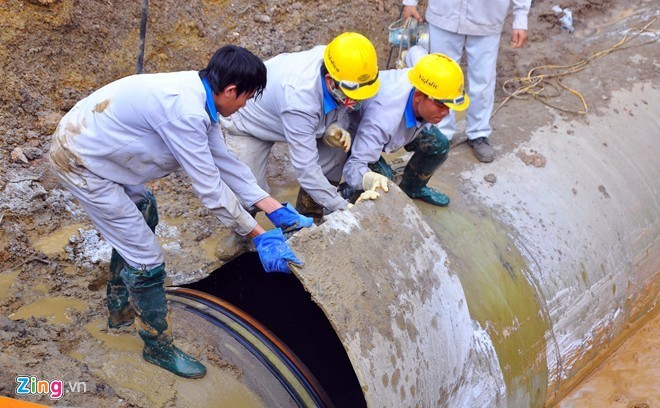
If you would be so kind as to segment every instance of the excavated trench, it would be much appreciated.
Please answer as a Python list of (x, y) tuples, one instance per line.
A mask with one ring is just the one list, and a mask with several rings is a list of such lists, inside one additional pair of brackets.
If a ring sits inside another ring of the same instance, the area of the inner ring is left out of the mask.
[[(1, 362), (12, 369), (1, 373), (0, 395), (16, 396), (10, 386), (19, 372), (34, 373), (52, 360), (63, 361), (40, 374), (87, 381), (94, 390), (61, 402), (80, 406), (406, 406), (566, 406), (595, 407), (627, 403), (630, 407), (659, 406), (657, 342), (630, 358), (624, 375), (608, 374), (607, 357), (647, 322), (656, 322), (640, 334), (657, 333), (657, 304), (660, 287), (660, 192), (657, 141), (648, 135), (659, 135), (656, 48), (632, 48), (618, 55), (616, 79), (607, 67), (575, 77), (570, 85), (586, 90), (614, 89), (606, 94), (590, 94), (597, 102), (583, 118), (535, 108), (504, 109), (494, 121), (499, 158), (490, 165), (477, 164), (464, 144), (453, 147), (448, 161), (431, 180), (432, 186), (450, 194), (453, 203), (445, 210), (409, 200), (396, 187), (381, 198), (329, 216), (323, 225), (297, 234), (289, 242), (306, 265), (291, 275), (264, 274), (254, 253), (246, 252), (244, 242), (202, 212), (193, 216), (187, 197), (177, 206), (156, 194), (164, 205), (159, 236), (167, 252), (169, 296), (176, 342), (186, 351), (204, 360), (210, 373), (201, 380), (183, 380), (143, 362), (140, 343), (133, 329), (108, 332), (100, 302), (105, 276), (97, 265), (104, 257), (83, 253), (90, 242), (103, 246), (69, 201), (62, 204), (75, 220), (49, 234), (8, 228), (3, 237), (28, 242), (45, 257), (33, 257), (0, 275), (0, 305), (12, 311), (0, 319)], [(579, 22), (575, 37), (583, 41), (600, 40), (600, 44), (659, 12), (650, 1), (624, 12), (605, 23)], [(189, 55), (219, 34), (202, 23), (192, 25), (174, 21), (181, 43), (160, 45), (147, 63), (159, 60), (168, 68), (168, 51), (179, 46)], [(21, 171), (6, 182), (19, 196), (26, 197), (49, 179)], [(50, 11), (43, 1), (39, 13), (66, 27), (76, 27), (73, 2), (53, 2), (69, 14)], [(274, 195), (283, 200), (295, 197), (295, 186), (282, 178), (278, 167)], [(175, 174), (155, 188), (187, 195), (180, 175)], [(68, 87), (84, 88), (77, 73), (65, 69)], [(502, 49), (508, 70), (518, 61), (518, 54)], [(132, 63), (132, 53), (123, 52), (122, 64), (107, 64), (117, 70)], [(57, 111), (38, 116), (42, 127), (60, 116)], [(567, 52), (578, 46), (562, 37), (560, 51)], [(79, 95), (67, 88), (62, 94), (72, 100)], [(536, 11), (538, 22), (553, 19)], [(103, 35), (103, 26), (84, 27)], [(536, 33), (536, 45), (550, 36)], [(93, 66), (94, 75), (112, 75)], [(77, 260), (77, 265), (56, 262), (64, 259)], [(294, 12), (291, 25), (305, 13)], [(50, 403), (45, 396), (29, 400)], [(15, 225), (8, 215), (2, 225)]]
[[(78, 344), (69, 354), (134, 405), (161, 406), (171, 402), (179, 406), (394, 406), (551, 406), (559, 403), (580, 382), (599, 373), (597, 368), (608, 354), (655, 314), (660, 288), (660, 206), (657, 183), (660, 173), (654, 159), (656, 152), (646, 134), (660, 134), (655, 108), (660, 102), (660, 94), (647, 82), (613, 94), (611, 107), (591, 125), (556, 122), (534, 131), (530, 140), (486, 167), (454, 159), (462, 167), (452, 176), (431, 178), (431, 185), (449, 193), (454, 201), (447, 209), (412, 201), (394, 186), (374, 202), (361, 203), (349, 210), (330, 214), (322, 225), (297, 233), (288, 241), (306, 265), (290, 275), (264, 273), (255, 254), (248, 251), (217, 268), (213, 262), (202, 263), (195, 274), (172, 273), (169, 296), (176, 342), (188, 352), (203, 357), (210, 373), (201, 380), (182, 380), (141, 361), (141, 343), (131, 331), (109, 333), (102, 317), (84, 326), (94, 339), (93, 353)], [(87, 303), (63, 296), (32, 303), (8, 317), (15, 320), (54, 315), (51, 323), (68, 323), (72, 312), (85, 313)], [(543, 167), (528, 166), (518, 152), (542, 152), (547, 162)], [(652, 374), (636, 407), (657, 402)], [(574, 149), (567, 151), (559, 138), (547, 135), (565, 133), (568, 128), (575, 134)], [(173, 265), (193, 264), (185, 252), (168, 253)], [(224, 241), (217, 239), (207, 242), (209, 258), (222, 248)], [(15, 276), (3, 275), (0, 292), (10, 292)], [(54, 238), (42, 237), (43, 251), (50, 253)], [(641, 98), (646, 102), (636, 107), (634, 121), (626, 113)], [(462, 159), (470, 151), (457, 149), (453, 157)], [(619, 137), (634, 123), (638, 131)], [(497, 183), (486, 181), (491, 173), (497, 174)]]

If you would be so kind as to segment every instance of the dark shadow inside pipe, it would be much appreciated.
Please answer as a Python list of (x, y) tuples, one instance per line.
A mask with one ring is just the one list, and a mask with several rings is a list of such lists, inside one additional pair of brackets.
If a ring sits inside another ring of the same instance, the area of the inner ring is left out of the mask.
[(231, 303), (263, 324), (290, 348), (315, 376), (336, 407), (366, 407), (366, 403), (356, 375), (340, 340), (323, 312), (313, 301), (300, 282), (293, 274), (271, 273), (265, 272), (256, 253), (245, 253), (217, 270), (205, 279), (185, 286), (189, 288), (205, 292)]

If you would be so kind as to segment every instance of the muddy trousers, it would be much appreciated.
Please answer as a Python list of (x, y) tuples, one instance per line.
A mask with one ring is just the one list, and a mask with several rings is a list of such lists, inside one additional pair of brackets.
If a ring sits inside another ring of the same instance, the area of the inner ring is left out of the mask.
[(198, 378), (205, 375), (207, 369), (199, 361), (183, 352), (173, 344), (172, 332), (169, 318), (164, 284), (166, 275), (165, 264), (150, 269), (136, 269), (128, 265), (121, 270), (120, 275), (126, 286), (135, 315), (135, 322), (138, 333), (144, 342), (143, 357), (146, 361), (161, 367), (179, 376), (187, 378)]
[[(110, 261), (106, 301), (109, 313), (108, 324), (108, 328), (117, 328), (130, 325), (134, 322), (134, 311), (130, 304), (129, 299), (128, 291), (120, 275), (121, 272), (127, 265), (126, 261), (121, 257), (117, 251), (113, 248)], [(158, 216), (156, 199), (150, 191), (146, 191), (146, 197), (142, 200), (136, 203), (137, 208), (142, 214), (148, 226), (154, 233), (159, 220)]]
[(399, 186), (410, 198), (417, 198), (434, 205), (441, 206), (447, 206), (450, 200), (448, 196), (433, 189), (427, 186), (429, 180), (437, 169), (444, 163), (448, 156), (449, 148), (449, 141), (435, 126), (431, 126), (421, 132), (419, 136), (410, 143), (404, 146), (405, 150), (414, 153), (404, 169), (402, 180)]

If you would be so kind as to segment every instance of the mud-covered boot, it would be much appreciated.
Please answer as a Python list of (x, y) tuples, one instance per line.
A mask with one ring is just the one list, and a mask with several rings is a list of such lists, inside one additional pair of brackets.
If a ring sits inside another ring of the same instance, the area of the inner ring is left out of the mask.
[(164, 284), (166, 274), (164, 264), (152, 269), (136, 269), (127, 265), (122, 271), (121, 276), (127, 287), (136, 316), (136, 325), (139, 334), (144, 342), (143, 357), (146, 361), (163, 368), (179, 376), (187, 378), (200, 378), (206, 374), (206, 367), (197, 360), (182, 351), (173, 344), (172, 333), (168, 315)]
[(359, 197), (363, 190), (357, 190), (353, 188), (346, 182), (341, 182), (338, 186), (337, 190), (340, 195), (349, 202), (354, 204)]
[(404, 170), (402, 180), (399, 186), (410, 198), (416, 198), (437, 206), (447, 206), (451, 199), (446, 195), (434, 189), (427, 186), (428, 181), (436, 170), (448, 158), (449, 144), (449, 140), (434, 126), (432, 126), (421, 132), (419, 136), (404, 148), (408, 151), (415, 151)]
[(309, 194), (300, 186), (295, 206), (296, 211), (300, 214), (308, 217), (313, 218), (315, 223), (318, 224), (322, 219), (324, 214), (322, 206), (315, 202)]
[[(129, 293), (120, 275), (121, 272), (127, 265), (125, 261), (113, 247), (109, 268), (109, 274), (106, 291), (106, 303), (109, 311), (108, 324), (108, 328), (115, 329), (133, 324), (134, 320), (134, 312), (129, 300)], [(142, 214), (150, 229), (154, 232), (158, 222), (157, 204), (155, 198), (151, 192), (147, 191), (146, 198), (135, 204)]]

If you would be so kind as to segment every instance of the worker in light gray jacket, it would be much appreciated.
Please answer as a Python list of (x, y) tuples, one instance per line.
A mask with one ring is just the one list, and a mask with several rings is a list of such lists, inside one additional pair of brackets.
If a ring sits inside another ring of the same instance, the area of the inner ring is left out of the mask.
[(450, 200), (448, 196), (427, 186), (428, 181), (437, 169), (447, 159), (450, 141), (434, 125), (447, 116), (450, 110), (462, 111), (469, 107), (470, 99), (464, 92), (464, 80), (460, 66), (453, 60), (443, 54), (431, 54), (423, 57), (410, 69), (380, 71), (381, 88), (375, 97), (365, 102), (361, 111), (353, 113), (351, 130), (356, 128), (350, 155), (343, 169), (344, 183), (340, 187), (343, 194), (354, 199), (359, 191), (379, 190), (388, 191), (387, 182), (394, 179), (392, 170), (380, 153), (394, 153), (401, 148), (414, 153), (405, 167), (399, 187), (410, 197), (440, 206), (447, 206)]
[[(182, 377), (195, 378), (205, 375), (206, 369), (202, 364), (173, 345), (164, 288), (165, 274), (164, 254), (154, 234), (158, 219), (155, 197), (145, 188), (144, 183), (163, 177), (182, 167), (201, 201), (220, 221), (240, 234), (252, 237), (266, 271), (290, 272), (287, 262), (301, 263), (284, 240), (282, 229), (293, 230), (312, 225), (312, 220), (301, 216), (290, 207), (284, 207), (259, 187), (250, 170), (227, 150), (217, 122), (218, 115), (227, 116), (244, 106), (247, 100), (262, 92), (266, 84), (266, 68), (260, 59), (245, 49), (226, 45), (216, 52), (205, 70), (130, 76), (108, 84), (77, 103), (64, 117), (53, 135), (49, 157), (54, 171), (62, 183), (80, 203), (103, 236), (113, 246), (107, 290), (108, 326), (114, 329), (134, 322), (145, 344), (143, 358)], [(266, 232), (242, 206), (261, 208), (277, 228)]]
[(358, 109), (362, 101), (371, 97), (377, 92), (379, 84), (376, 50), (367, 38), (357, 33), (347, 32), (338, 36), (326, 46), (318, 46), (306, 51), (281, 54), (265, 62), (268, 70), (268, 84), (261, 99), (249, 101), (245, 107), (223, 122), (229, 148), (252, 169), (261, 187), (268, 191), (269, 187), (266, 178), (266, 166), (269, 153), (275, 142), (287, 142), (292, 165), (301, 187), (296, 206), (300, 213), (320, 218), (324, 209), (329, 212), (347, 207), (348, 202), (337, 192), (336, 186), (341, 178), (341, 172), (351, 140), (347, 131), (348, 123), (347, 112)]
[[(445, 54), (459, 62), (465, 47), (468, 68), (467, 72), (468, 94), (473, 102), (467, 112), (467, 123), (466, 130), (468, 142), (478, 160), (486, 163), (494, 160), (495, 154), (489, 140), (492, 130), (490, 126), (490, 117), (493, 111), (498, 49), (505, 19), (512, 7), (513, 19), (513, 33), (510, 45), (515, 48), (522, 47), (527, 39), (527, 18), (530, 7), (531, 0), (429, 0), (426, 12), (426, 18), (429, 24), (430, 52), (437, 52)], [(421, 22), (422, 19), (417, 9), (418, 0), (403, 0), (403, 17), (413, 17)], [(452, 114), (439, 124), (439, 129), (451, 140), (456, 130), (455, 116)]]

